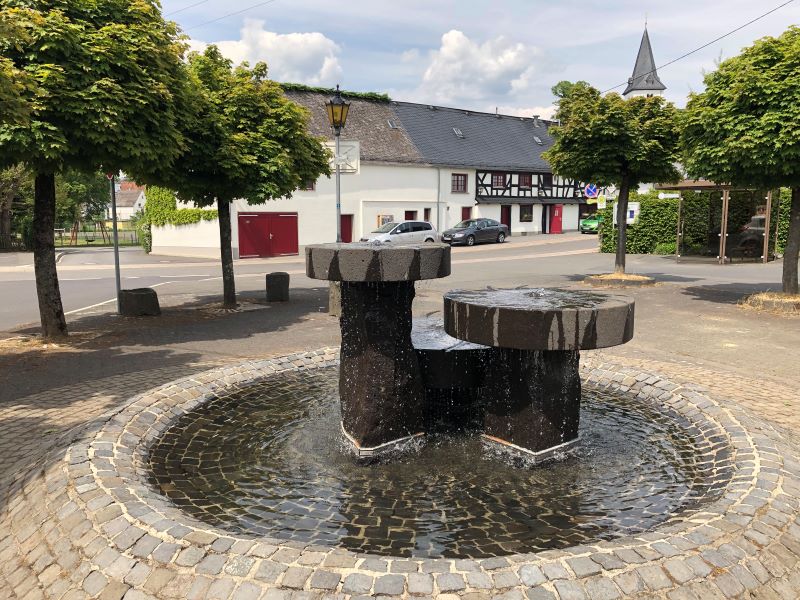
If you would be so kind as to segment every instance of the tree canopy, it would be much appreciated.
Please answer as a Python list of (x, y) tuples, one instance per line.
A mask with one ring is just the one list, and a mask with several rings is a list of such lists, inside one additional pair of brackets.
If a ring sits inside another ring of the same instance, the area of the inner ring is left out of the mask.
[(188, 145), (173, 167), (161, 173), (161, 180), (165, 186), (177, 191), (179, 199), (200, 206), (218, 205), (225, 306), (236, 305), (231, 249), (230, 202), (236, 199), (246, 200), (250, 204), (262, 204), (272, 199), (291, 196), (293, 192), (307, 182), (329, 173), (328, 152), (322, 144), (308, 132), (308, 115), (305, 109), (288, 100), (279, 84), (267, 78), (267, 65), (260, 62), (252, 68), (246, 63), (234, 68), (231, 61), (223, 57), (216, 45), (210, 45), (201, 53), (190, 53), (188, 61), (188, 70), (198, 91), (196, 103), (196, 118), (190, 122), (186, 132)]
[(778, 37), (767, 37), (757, 41), (738, 55), (722, 62), (716, 71), (705, 76), (705, 92), (691, 95), (684, 112), (682, 140), (687, 170), (691, 176), (707, 178), (719, 183), (751, 187), (773, 188), (783, 186), (792, 188), (789, 230), (784, 254), (783, 289), (787, 294), (798, 294), (798, 258), (800, 254), (800, 28), (794, 26)]
[[(56, 203), (56, 174), (70, 167), (83, 172), (126, 170), (144, 176), (169, 165), (184, 148), (183, 130), (192, 113), (192, 89), (183, 61), (184, 43), (175, 24), (163, 20), (158, 0), (0, 0), (0, 24), (13, 24), (13, 39), (0, 42), (2, 56), (0, 90), (23, 103), (23, 118), (0, 118), (0, 169), (22, 162), (33, 171), (35, 192), (33, 230), (34, 262), (43, 338), (50, 339), (65, 337), (67, 330), (60, 294), (53, 250)], [(21, 72), (26, 79), (14, 88), (3, 82)]]
[(676, 107), (660, 97), (634, 97), (627, 100), (615, 93), (601, 95), (599, 91), (585, 82), (562, 82), (553, 88), (553, 93), (560, 97), (556, 116), (560, 124), (550, 129), (556, 142), (543, 156), (549, 161), (555, 173), (563, 177), (605, 186), (614, 185), (619, 188), (617, 220), (618, 235), (615, 271), (622, 274), (625, 270), (627, 201), (630, 189), (645, 181), (657, 183), (677, 181), (681, 177), (676, 165), (678, 158), (679, 130)]
[(267, 78), (267, 65), (259, 62), (252, 68), (246, 63), (234, 68), (231, 61), (223, 57), (218, 48), (212, 44), (202, 53), (189, 54), (188, 68), (200, 90), (197, 102), (197, 117), (186, 131), (189, 144), (170, 171), (161, 175), (177, 193), (180, 200), (207, 207), (219, 200), (245, 199), (249, 204), (260, 204), (272, 199), (289, 196), (305, 183), (329, 172), (327, 151), (320, 142), (307, 132), (308, 116), (304, 108), (288, 100), (279, 84)]
[(143, 171), (172, 160), (183, 147), (179, 119), (189, 106), (186, 96), (188, 89), (181, 60), (185, 48), (175, 24), (163, 20), (157, 0), (85, 0), (25, 2), (17, 0), (0, 0), (0, 23), (13, 23), (16, 33), (13, 42), (5, 41), (1, 47), (6, 68), (24, 72), (32, 85), (17, 87), (29, 115), (27, 121), (0, 122), (0, 164), (5, 167), (22, 161), (38, 173), (52, 173), (68, 166), (91, 172), (103, 167), (112, 172), (126, 167)]
[(792, 27), (779, 37), (766, 37), (747, 48), (739, 55), (721, 62), (717, 70), (705, 75), (705, 92), (692, 94), (683, 113), (682, 145), (685, 152), (685, 165), (690, 176), (707, 178), (720, 183), (767, 188), (800, 186), (800, 28)]
[(671, 182), (681, 178), (676, 166), (678, 158), (679, 128), (676, 107), (659, 97), (636, 97), (626, 100), (614, 92), (603, 97), (598, 90), (583, 82), (562, 86), (566, 93), (559, 101), (556, 117), (561, 124), (550, 129), (556, 143), (544, 155), (558, 175), (604, 186), (612, 185), (621, 186), (625, 177), (631, 186), (644, 182)]

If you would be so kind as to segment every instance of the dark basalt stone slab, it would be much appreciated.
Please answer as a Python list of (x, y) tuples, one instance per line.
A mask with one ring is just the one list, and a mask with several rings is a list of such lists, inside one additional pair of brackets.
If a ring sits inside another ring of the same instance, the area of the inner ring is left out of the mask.
[(120, 314), (124, 316), (158, 316), (161, 314), (159, 302), (156, 290), (149, 288), (137, 288), (135, 289), (121, 290), (119, 299), (120, 301)]
[(444, 295), (444, 320), (447, 333), (459, 339), (495, 347), (525, 350), (554, 350), (567, 351), (608, 347), (626, 343), (633, 337), (634, 315), (634, 300), (626, 296), (576, 290), (534, 288), (488, 289), (475, 291), (455, 290)]
[(450, 246), (445, 244), (430, 243), (403, 245), (394, 245), (367, 243), (349, 243), (347, 244), (333, 244), (311, 245), (306, 247), (306, 273), (309, 278), (336, 281), (367, 282), (413, 281), (446, 277), (450, 274)]
[(283, 272), (272, 272), (265, 275), (266, 295), (266, 302), (285, 302), (289, 301), (289, 295), (290, 277), (289, 273)]
[(368, 283), (343, 281), (341, 287), (341, 311), (340, 322), (342, 337), (340, 365), (340, 394), (343, 430), (353, 444), (359, 456), (368, 457), (392, 451), (394, 446), (421, 434), (423, 430), (424, 389), (418, 360), (411, 341), (412, 320), (411, 309), (415, 293), (413, 282)]
[(487, 360), (492, 348), (452, 338), (445, 331), (440, 318), (428, 317), (413, 320), (412, 343), (417, 354), (425, 390), (425, 402), (424, 421), (425, 431), (455, 431), (481, 428), (483, 423), (483, 413), (480, 396), (480, 389), (484, 382)]
[(563, 448), (578, 440), (581, 388), (579, 372), (579, 351), (532, 351), (496, 348), (492, 350), (487, 362), (485, 382), (480, 394), (484, 408), (484, 437), (512, 454), (521, 454), (535, 462), (551, 458), (554, 451)]

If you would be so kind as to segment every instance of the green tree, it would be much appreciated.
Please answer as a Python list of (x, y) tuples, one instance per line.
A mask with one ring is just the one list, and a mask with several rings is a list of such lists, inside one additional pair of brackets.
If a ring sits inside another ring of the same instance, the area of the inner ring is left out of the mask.
[(21, 33), (14, 44), (2, 44), (2, 58), (26, 73), (34, 84), (21, 93), (30, 117), (24, 122), (0, 122), (0, 168), (23, 162), (35, 173), (34, 232), (34, 263), (43, 338), (61, 338), (67, 334), (56, 271), (53, 234), (56, 199), (55, 174), (69, 167), (84, 172), (130, 170), (143, 174), (167, 166), (183, 148), (181, 120), (189, 117), (191, 90), (182, 60), (184, 47), (176, 25), (161, 18), (158, 0), (25, 0), (0, 0), (0, 22), (14, 23)]
[(0, 16), (0, 123), (25, 123), (29, 115), (29, 107), (24, 98), (26, 90), (31, 84), (26, 72), (5, 55), (7, 50), (20, 44), (25, 38), (25, 30), (20, 27), (19, 23), (11, 18), (12, 15), (2, 12)]
[(544, 155), (559, 176), (604, 186), (615, 185), (619, 190), (617, 205), (617, 222), (618, 228), (615, 273), (625, 273), (626, 217), (630, 190), (645, 182), (673, 182), (681, 178), (677, 168), (679, 132), (676, 107), (659, 97), (636, 97), (626, 100), (614, 92), (603, 97), (598, 90), (583, 82), (567, 85), (563, 81), (559, 86), (565, 95), (559, 99), (556, 117), (561, 124), (551, 129), (556, 142)]
[(683, 119), (682, 145), (686, 155), (685, 163), (690, 176), (707, 178), (720, 183), (766, 189), (781, 186), (792, 188), (789, 231), (785, 249), (783, 271), (783, 291), (787, 294), (798, 294), (798, 260), (800, 253), (800, 28), (792, 27), (779, 37), (763, 38), (737, 56), (722, 62), (718, 69), (705, 77), (705, 92), (690, 95)]
[(11, 234), (12, 217), (12, 206), (14, 202), (23, 198), (25, 185), (29, 183), (30, 175), (22, 164), (17, 164), (0, 171), (0, 235), (7, 235)]
[(197, 105), (199, 115), (187, 132), (187, 150), (163, 178), (167, 187), (177, 190), (179, 199), (203, 208), (217, 203), (223, 280), (224, 306), (231, 307), (236, 305), (235, 287), (231, 243), (231, 218), (230, 203), (236, 199), (244, 199), (251, 204), (262, 204), (272, 199), (289, 196), (304, 183), (329, 172), (328, 153), (322, 144), (307, 132), (308, 115), (306, 111), (286, 98), (280, 85), (267, 79), (267, 64), (259, 63), (252, 69), (245, 63), (235, 69), (213, 44), (202, 53), (192, 53), (189, 57), (189, 70), (202, 90)]
[(77, 221), (93, 221), (103, 219), (107, 208), (110, 202), (110, 186), (106, 175), (100, 172), (85, 173), (69, 169), (56, 177), (56, 223), (61, 227), (65, 227)]

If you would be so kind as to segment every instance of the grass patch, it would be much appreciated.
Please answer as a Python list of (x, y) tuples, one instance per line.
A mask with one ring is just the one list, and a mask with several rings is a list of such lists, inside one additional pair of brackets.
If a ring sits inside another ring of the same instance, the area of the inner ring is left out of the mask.
[(761, 292), (751, 295), (742, 300), (740, 304), (743, 308), (783, 315), (794, 316), (800, 316), (800, 295), (789, 295), (778, 292)]
[(647, 276), (635, 274), (624, 273), (620, 274), (616, 273), (605, 273), (607, 274), (594, 275), (590, 276), (594, 279), (614, 281), (638, 281), (643, 282), (652, 280), (652, 278)]

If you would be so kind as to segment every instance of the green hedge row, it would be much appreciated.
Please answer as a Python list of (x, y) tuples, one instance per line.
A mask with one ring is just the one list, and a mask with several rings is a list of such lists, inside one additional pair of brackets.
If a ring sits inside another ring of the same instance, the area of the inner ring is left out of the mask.
[[(631, 193), (630, 202), (641, 202), (641, 211), (637, 223), (627, 228), (627, 252), (634, 254), (672, 254), (675, 250), (677, 223), (680, 206), (679, 199), (658, 199), (658, 192), (653, 191), (646, 194)], [(721, 215), (721, 194), (717, 192), (683, 192), (683, 252), (690, 248), (693, 253), (699, 253), (715, 243), (715, 234), (719, 232)], [(728, 228), (731, 232), (738, 231), (751, 219), (757, 205), (762, 204), (766, 191), (731, 192)], [(771, 219), (773, 225), (778, 218), (777, 253), (782, 254), (788, 236), (791, 190), (781, 189), (779, 205), (775, 194)], [(613, 203), (609, 202), (606, 208), (600, 211), (604, 218), (599, 231), (601, 252), (614, 253), (616, 249), (617, 232), (613, 225)]]

